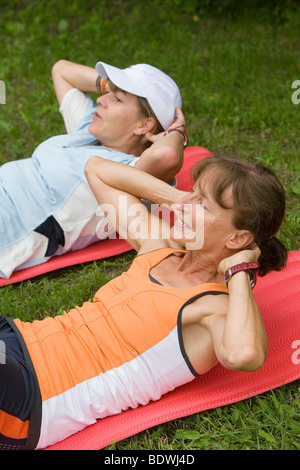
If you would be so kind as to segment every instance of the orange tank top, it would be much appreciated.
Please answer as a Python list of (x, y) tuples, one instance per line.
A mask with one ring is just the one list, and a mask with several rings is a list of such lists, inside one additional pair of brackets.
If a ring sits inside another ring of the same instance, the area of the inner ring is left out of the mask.
[[(61, 423), (74, 421), (71, 433), (77, 431), (101, 418), (158, 398), (175, 387), (193, 379), (196, 374), (184, 353), (181, 335), (181, 313), (185, 305), (203, 295), (227, 293), (227, 287), (220, 284), (204, 284), (187, 289), (169, 288), (151, 281), (149, 275), (152, 268), (171, 254), (185, 251), (165, 248), (137, 256), (128, 271), (106, 284), (97, 291), (93, 300), (56, 317), (28, 323), (14, 320), (24, 339), (34, 366), (38, 380), (43, 404), (43, 419), (39, 448), (65, 438), (70, 432), (70, 426), (65, 428)], [(60, 423), (60, 427), (56, 426), (55, 422)]]

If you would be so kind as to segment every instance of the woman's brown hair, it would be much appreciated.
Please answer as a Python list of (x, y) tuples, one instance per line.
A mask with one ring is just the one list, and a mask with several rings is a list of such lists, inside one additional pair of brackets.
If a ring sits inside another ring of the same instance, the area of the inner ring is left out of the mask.
[(285, 191), (277, 176), (269, 169), (259, 163), (251, 163), (233, 157), (221, 156), (214, 156), (201, 161), (194, 167), (192, 176), (196, 185), (199, 176), (204, 177), (209, 174), (212, 178), (213, 183), (211, 189), (211, 193), (215, 200), (221, 207), (228, 209), (222, 198), (224, 192), (227, 188), (232, 187), (233, 201), (233, 224), (237, 229), (250, 231), (253, 235), (254, 241), (261, 250), (259, 275), (263, 276), (272, 270), (280, 270), (285, 266), (287, 258), (287, 250), (283, 243), (275, 236), (280, 227), (285, 215)]

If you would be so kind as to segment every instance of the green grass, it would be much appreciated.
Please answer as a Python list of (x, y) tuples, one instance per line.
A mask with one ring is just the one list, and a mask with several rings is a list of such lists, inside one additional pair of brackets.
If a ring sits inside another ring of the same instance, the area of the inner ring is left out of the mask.
[[(205, 146), (214, 152), (235, 154), (245, 159), (261, 161), (275, 170), (285, 186), (287, 197), (287, 213), (280, 235), (290, 250), (300, 250), (300, 164), (299, 133), (300, 106), (292, 103), (292, 82), (300, 78), (299, 44), (300, 10), (251, 10), (237, 15), (223, 8), (219, 12), (207, 13), (205, 5), (211, 3), (194, 0), (155, 0), (146, 3), (136, 0), (38, 1), (15, 0), (1, 6), (0, 25), (1, 56), (0, 61), (0, 79), (6, 84), (6, 105), (0, 105), (0, 163), (15, 159), (29, 157), (36, 146), (47, 137), (64, 132), (62, 120), (58, 113), (51, 77), (51, 66), (61, 58), (92, 65), (99, 60), (122, 67), (139, 62), (147, 62), (163, 69), (177, 81), (182, 91), (183, 105), (191, 145)], [(295, 382), (256, 398), (161, 425), (113, 445), (116, 449), (299, 449), (299, 388)], [(109, 260), (69, 268), (0, 290), (1, 314), (28, 320), (61, 313), (91, 298), (96, 290), (107, 281), (129, 267), (133, 254), (129, 253)], [(210, 2), (224, 7), (225, 1)]]

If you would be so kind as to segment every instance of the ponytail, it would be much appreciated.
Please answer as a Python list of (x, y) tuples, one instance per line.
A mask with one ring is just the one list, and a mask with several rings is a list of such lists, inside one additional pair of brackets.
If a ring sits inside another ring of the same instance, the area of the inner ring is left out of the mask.
[(283, 243), (278, 239), (274, 236), (267, 241), (259, 246), (261, 253), (258, 261), (260, 265), (258, 273), (260, 276), (264, 276), (269, 272), (273, 270), (278, 271), (285, 267), (287, 260), (287, 249)]

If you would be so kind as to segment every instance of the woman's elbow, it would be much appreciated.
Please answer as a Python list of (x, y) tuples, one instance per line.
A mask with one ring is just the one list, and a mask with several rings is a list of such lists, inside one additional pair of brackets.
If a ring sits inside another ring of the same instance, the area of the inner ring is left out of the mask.
[(66, 60), (62, 59), (58, 60), (52, 67), (51, 74), (52, 72), (52, 78), (54, 79), (56, 75), (61, 75), (63, 69), (64, 69), (67, 62)]
[(254, 351), (249, 351), (249, 353), (245, 356), (240, 368), (237, 370), (248, 372), (253, 372), (261, 368), (265, 362), (267, 357), (267, 353)]
[(157, 159), (157, 163), (163, 170), (165, 174), (168, 174), (168, 176), (174, 176), (178, 173), (182, 166), (183, 162), (183, 154), (180, 154), (174, 147), (170, 146), (166, 146), (160, 154)]
[(229, 354), (227, 358), (223, 362), (222, 360), (224, 366), (230, 369), (246, 372), (252, 372), (257, 370), (262, 367), (266, 360), (267, 356), (267, 348), (265, 347), (256, 349), (251, 347), (245, 348), (241, 351), (234, 354)]
[(90, 158), (89, 158), (85, 165), (84, 172), (86, 177), (88, 178), (90, 174), (96, 173), (95, 172), (97, 163), (99, 163), (99, 157), (95, 156), (94, 156)]

